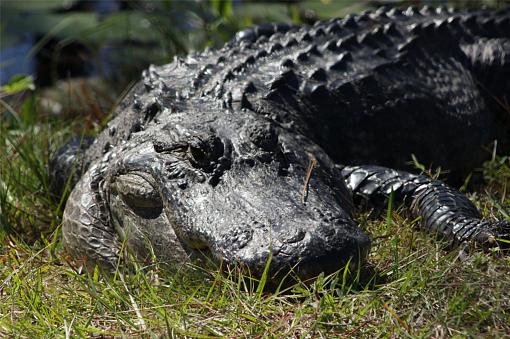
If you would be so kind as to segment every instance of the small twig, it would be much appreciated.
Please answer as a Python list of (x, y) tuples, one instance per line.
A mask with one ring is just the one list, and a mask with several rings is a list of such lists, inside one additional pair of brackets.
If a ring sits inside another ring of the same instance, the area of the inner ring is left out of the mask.
[(313, 170), (317, 164), (317, 160), (313, 157), (311, 157), (307, 170), (305, 178), (304, 185), (301, 196), (301, 200), (304, 205), (305, 205), (308, 194), (309, 182), (310, 184), (311, 177)]
[(393, 317), (397, 320), (399, 324), (403, 327), (409, 332), (410, 332), (410, 328), (409, 327), (396, 313), (387, 303), (383, 303), (384, 306)]

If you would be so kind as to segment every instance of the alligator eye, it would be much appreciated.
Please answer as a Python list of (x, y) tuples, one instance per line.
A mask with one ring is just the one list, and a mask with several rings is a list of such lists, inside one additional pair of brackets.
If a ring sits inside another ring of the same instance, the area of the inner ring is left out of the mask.
[(134, 212), (138, 215), (145, 218), (155, 218), (161, 214), (163, 206), (161, 197), (159, 193), (149, 181), (150, 180), (147, 175), (129, 173), (131, 174), (124, 174), (117, 177), (112, 187), (112, 191), (120, 196), (123, 202)]
[(199, 164), (208, 161), (208, 156), (206, 148), (206, 145), (200, 140), (194, 140), (189, 146), (189, 151), (194, 161)]

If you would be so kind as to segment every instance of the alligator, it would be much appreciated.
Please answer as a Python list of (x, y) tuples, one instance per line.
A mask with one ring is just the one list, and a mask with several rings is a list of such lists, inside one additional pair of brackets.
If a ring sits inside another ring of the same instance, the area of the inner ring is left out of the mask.
[(446, 184), (415, 172), (409, 162), (414, 155), (421, 163), (449, 170), (447, 178), (464, 178), (488, 159), (496, 141), (499, 152), (508, 152), (510, 118), (506, 105), (510, 99), (510, 9), (467, 11), (426, 7), (401, 9), (382, 8), (306, 26), (267, 24), (243, 30), (220, 49), (210, 49), (175, 58), (171, 64), (150, 67), (117, 108), (105, 129), (91, 144), (72, 142), (54, 156), (54, 179), (62, 184), (76, 162), (80, 178), (68, 198), (63, 217), (63, 242), (71, 255), (102, 266), (116, 267), (125, 246), (142, 261), (151, 259), (177, 264), (189, 262), (202, 256), (247, 270), (259, 278), (269, 266), (268, 276), (275, 281), (291, 271), (303, 280), (350, 265), (362, 265), (372, 242), (354, 219), (357, 206), (384, 209), (389, 200), (405, 203), (420, 220), (420, 227), (453, 244), (473, 244), (478, 247), (502, 246), (510, 234), (510, 222), (485, 219), (468, 198)]

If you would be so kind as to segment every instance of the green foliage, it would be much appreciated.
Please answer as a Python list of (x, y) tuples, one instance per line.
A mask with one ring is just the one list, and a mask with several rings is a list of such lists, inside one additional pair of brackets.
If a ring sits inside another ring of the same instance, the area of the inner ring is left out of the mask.
[(232, 17), (233, 13), (233, 1), (231, 0), (211, 0), (211, 5), (216, 15), (220, 17), (228, 18)]
[(27, 90), (34, 90), (35, 88), (32, 76), (27, 76), (19, 75), (12, 77), (8, 83), (0, 87), (0, 94), (9, 95), (13, 94)]

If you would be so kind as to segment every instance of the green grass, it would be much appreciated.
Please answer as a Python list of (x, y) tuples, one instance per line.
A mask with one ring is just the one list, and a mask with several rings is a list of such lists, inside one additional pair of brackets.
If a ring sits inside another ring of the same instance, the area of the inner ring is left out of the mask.
[[(321, 277), (309, 284), (299, 283), (272, 293), (264, 290), (264, 281), (258, 282), (235, 271), (223, 273), (219, 268), (202, 269), (189, 267), (167, 271), (161, 264), (143, 268), (132, 264), (115, 274), (102, 274), (98, 271), (89, 272), (70, 265), (70, 260), (62, 250), (59, 225), (63, 202), (49, 194), (47, 178), (47, 159), (53, 148), (72, 132), (72, 128), (59, 126), (49, 117), (36, 121), (31, 115), (35, 106), (23, 112), (24, 103), (19, 111), (4, 111), (1, 122), (0, 169), (0, 215), (2, 234), (0, 254), (0, 334), (7, 336), (37, 337), (111, 335), (130, 336), (186, 336), (193, 337), (222, 336), (237, 337), (266, 336), (270, 337), (369, 336), (429, 337), (435, 335), (496, 337), (510, 333), (510, 258), (497, 251), (486, 253), (472, 251), (444, 250), (440, 242), (413, 227), (416, 222), (405, 217), (406, 213), (398, 208), (380, 219), (372, 220), (362, 213), (359, 217), (360, 223), (372, 236), (373, 245), (366, 268), (359, 272), (340, 271), (331, 276)], [(486, 216), (504, 218), (510, 209), (507, 186), (510, 180), (509, 158), (496, 158), (484, 166), (486, 185), (471, 195)]]
[[(65, 197), (54, 197), (49, 190), (47, 168), (49, 156), (67, 137), (81, 132), (84, 124), (91, 133), (100, 129), (105, 114), (91, 115), (64, 121), (40, 110), (41, 92), (17, 98), (0, 96), (0, 337), (88, 337), (92, 336), (157, 337), (339, 337), (498, 337), (510, 335), (510, 257), (497, 250), (485, 253), (464, 249), (445, 250), (443, 244), (415, 227), (418, 221), (409, 219), (398, 206), (379, 219), (369, 219), (365, 213), (358, 216), (361, 226), (370, 233), (373, 243), (367, 264), (362, 270), (353, 272), (342, 270), (330, 276), (321, 276), (312, 282), (300, 283), (271, 292), (265, 289), (265, 280), (257, 281), (235, 270), (191, 267), (169, 269), (157, 263), (145, 268), (131, 262), (114, 274), (80, 269), (62, 250), (60, 223)], [(506, 219), (510, 210), (510, 159), (496, 157), (484, 165), (484, 186), (469, 194), (486, 217)], [(248, 9), (240, 24), (229, 14), (210, 24), (208, 34), (223, 30), (225, 26), (244, 25), (250, 14)], [(277, 17), (288, 15), (289, 8), (275, 3), (267, 10)], [(91, 112), (98, 112), (97, 103), (66, 98), (76, 106), (78, 102)], [(311, 3), (319, 14), (327, 2)], [(31, 87), (25, 80), (14, 85), (23, 88)], [(229, 12), (228, 8), (216, 4), (218, 12)], [(77, 115), (69, 112), (68, 118)]]

